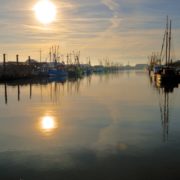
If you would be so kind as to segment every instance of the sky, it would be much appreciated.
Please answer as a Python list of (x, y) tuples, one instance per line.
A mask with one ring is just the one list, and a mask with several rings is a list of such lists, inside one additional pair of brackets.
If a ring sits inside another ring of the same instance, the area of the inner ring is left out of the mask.
[(57, 11), (56, 19), (53, 23), (46, 25), (40, 23), (37, 19), (34, 14), (33, 8), (38, 0), (0, 0), (0, 61), (2, 61), (2, 54), (6, 52), (8, 60), (15, 60), (15, 55), (19, 54), (22, 61), (26, 60), (29, 55), (34, 59), (39, 60), (40, 49), (42, 50), (42, 59), (47, 59), (49, 50), (53, 45), (59, 45), (61, 53), (65, 55), (70, 52), (75, 51), (81, 51), (81, 63), (87, 63), (87, 57), (91, 57), (91, 62), (96, 65), (101, 60), (107, 58), (114, 62), (125, 64), (147, 63), (147, 57), (153, 52), (159, 52), (161, 48), (167, 15), (172, 19), (173, 23), (172, 27), (174, 56), (176, 59), (180, 59), (180, 17), (179, 9), (180, 5), (180, 0), (90, 0), (50, 0), (56, 5)]

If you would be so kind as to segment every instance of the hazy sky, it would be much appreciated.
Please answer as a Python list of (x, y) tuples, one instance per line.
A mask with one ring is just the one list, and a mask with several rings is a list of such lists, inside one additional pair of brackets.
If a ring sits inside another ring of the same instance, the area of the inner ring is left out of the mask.
[(95, 62), (104, 57), (108, 57), (114, 61), (122, 62), (127, 65), (128, 61), (132, 64), (137, 63), (147, 63), (147, 56), (153, 51), (160, 51), (165, 25), (166, 15), (173, 19), (173, 45), (176, 57), (180, 58), (179, 50), (180, 46), (180, 14), (179, 10), (180, 4), (180, 0), (52, 0), (57, 8), (57, 14), (56, 21), (48, 25), (43, 25), (39, 22), (37, 20), (32, 9), (34, 5), (38, 0), (0, 0), (0, 52), (1, 58), (3, 53), (7, 53), (9, 61), (15, 59), (15, 55), (18, 53), (23, 61), (29, 55), (36, 59), (39, 59), (39, 50), (42, 49), (43, 59), (48, 56), (49, 47), (53, 45), (60, 45), (61, 49), (61, 53), (65, 53), (75, 50), (81, 50), (81, 61), (86, 63), (86, 57), (91, 56), (92, 61)]

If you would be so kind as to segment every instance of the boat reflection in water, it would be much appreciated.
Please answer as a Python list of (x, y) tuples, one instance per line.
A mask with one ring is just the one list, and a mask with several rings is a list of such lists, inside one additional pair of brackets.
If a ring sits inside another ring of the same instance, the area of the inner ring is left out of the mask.
[[(163, 130), (163, 140), (166, 141), (168, 140), (169, 130), (170, 111), (171, 105), (171, 97), (169, 96), (173, 95), (175, 87), (176, 88), (178, 88), (178, 82), (174, 82), (170, 83), (171, 82), (166, 83), (162, 83), (158, 81), (154, 81), (154, 86), (158, 91), (159, 101), (159, 105), (160, 109), (161, 119)], [(153, 83), (152, 79), (151, 82), (152, 83)]]
[[(41, 79), (29, 79), (18, 81), (14, 81), (10, 82), (0, 83), (0, 87), (4, 87), (2, 88), (3, 90), (4, 101), (8, 106), (8, 101), (11, 100), (11, 94), (9, 93), (12, 89), (16, 90), (14, 95), (17, 96), (17, 101), (21, 101), (21, 100), (26, 97), (20, 97), (25, 95), (27, 96), (29, 100), (33, 100), (33, 98), (41, 98), (41, 102), (46, 99), (50, 98), (51, 101), (55, 103), (59, 103), (61, 101), (61, 97), (63, 96), (77, 94), (85, 87), (89, 88), (91, 85), (92, 76), (90, 74), (89, 76), (85, 76), (85, 78), (69, 78), (65, 77), (61, 78), (54, 77)], [(112, 80), (110, 79), (115, 79), (119, 77), (121, 74), (115, 73), (110, 74), (94, 75), (94, 79), (96, 79), (94, 83), (98, 82), (99, 83), (104, 84), (102, 83), (107, 83)]]
[[(17, 100), (20, 101), (21, 101), (21, 93), (22, 91), (26, 91), (28, 95), (30, 100), (32, 100), (33, 97), (33, 92), (35, 92), (34, 94), (37, 94), (37, 91), (41, 90), (40, 91), (41, 100), (43, 100), (43, 96), (45, 98), (50, 97), (51, 101), (57, 102), (58, 101), (58, 97), (63, 93), (65, 87), (67, 88), (67, 92), (69, 93), (68, 91), (78, 92), (80, 87), (79, 88), (81, 79), (77, 79), (73, 81), (72, 80), (68, 80), (68, 82), (66, 78), (50, 78), (46, 79), (33, 79), (18, 81), (7, 82), (0, 84), (0, 86), (4, 86), (4, 100), (5, 104), (8, 104), (8, 100), (9, 100), (8, 96), (10, 95), (9, 91), (11, 91), (8, 89), (16, 89), (17, 87)], [(23, 95), (25, 94), (23, 93), (22, 93)]]
[[(179, 171), (180, 157), (180, 141), (179, 143), (180, 131), (179, 111), (180, 103), (180, 91), (169, 86), (163, 85), (153, 84), (149, 86), (146, 73), (123, 72), (118, 74), (106, 74), (94, 75), (79, 79), (70, 79), (63, 83), (46, 79), (37, 81), (8, 83), (0, 85), (0, 101), (1, 109), (0, 130), (1, 134), (0, 139), (0, 179), (43, 179), (58, 180), (56, 179), (79, 180), (116, 180), (120, 179), (125, 180), (130, 180), (135, 179), (142, 180), (146, 179), (161, 180), (179, 179), (180, 175)], [(173, 118), (171, 108), (172, 104), (172, 99), (175, 94), (177, 103), (173, 104)], [(166, 140), (169, 133), (169, 139), (164, 144), (163, 137)]]

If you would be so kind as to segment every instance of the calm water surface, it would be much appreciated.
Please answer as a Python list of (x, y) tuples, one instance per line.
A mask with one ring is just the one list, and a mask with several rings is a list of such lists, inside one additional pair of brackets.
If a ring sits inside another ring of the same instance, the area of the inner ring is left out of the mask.
[(95, 75), (77, 80), (63, 81), (50, 79), (46, 80), (22, 81), (4, 84), (0, 84), (0, 179), (47, 180), (45, 179), (80, 180), (120, 180), (158, 179), (169, 180), (180, 179), (180, 89), (176, 88), (165, 89), (157, 87), (149, 78), (146, 72), (122, 72), (117, 74)]

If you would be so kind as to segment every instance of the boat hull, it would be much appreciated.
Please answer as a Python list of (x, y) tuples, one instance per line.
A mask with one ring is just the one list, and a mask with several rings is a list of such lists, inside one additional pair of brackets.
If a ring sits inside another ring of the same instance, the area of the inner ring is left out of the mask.
[(63, 77), (68, 75), (67, 71), (63, 70), (56, 69), (58, 70), (54, 69), (50, 69), (48, 72), (48, 76), (53, 77)]

